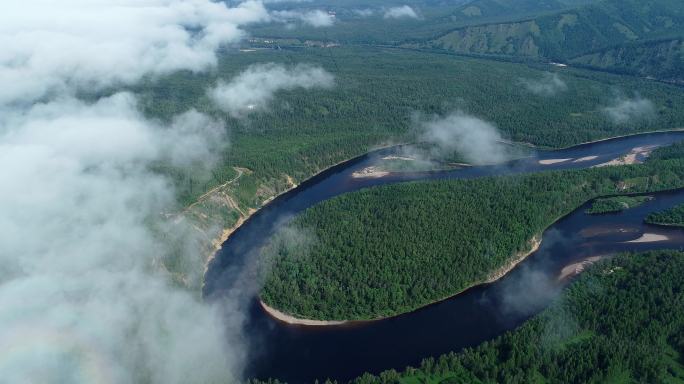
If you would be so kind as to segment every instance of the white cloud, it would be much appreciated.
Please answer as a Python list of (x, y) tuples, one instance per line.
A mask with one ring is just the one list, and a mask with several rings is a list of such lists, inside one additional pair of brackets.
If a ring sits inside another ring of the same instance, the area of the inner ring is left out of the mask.
[(90, 104), (68, 97), (36, 105), (24, 110), (3, 108), (0, 123), (0, 206), (0, 320), (0, 376), (6, 382), (77, 383), (104, 382), (123, 383), (138, 382), (165, 383), (208, 382), (238, 374), (242, 356), (239, 348), (229, 349), (222, 319), (217, 309), (199, 302), (190, 294), (170, 286), (165, 275), (153, 266), (158, 257), (171, 251), (164, 239), (152, 233), (151, 223), (160, 220), (160, 212), (174, 204), (173, 188), (165, 177), (149, 171), (148, 165), (157, 160), (185, 163), (206, 160), (207, 142), (221, 139), (222, 129), (207, 117), (193, 111), (179, 117), (168, 127), (141, 117), (132, 94), (119, 93)]
[(120, 84), (133, 84), (146, 75), (159, 75), (183, 69), (201, 71), (216, 63), (215, 50), (222, 44), (235, 42), (244, 35), (240, 28), (244, 24), (269, 20), (269, 15), (261, 2), (250, 0), (230, 9), (223, 3), (206, 0), (65, 0), (57, 2), (46, 0), (27, 0), (4, 4), (0, 17), (0, 82), (0, 103), (32, 100), (77, 88), (90, 90)]
[(510, 159), (511, 155), (503, 143), (502, 137), (494, 125), (478, 118), (467, 114), (461, 111), (457, 111), (444, 117), (434, 117), (430, 120), (422, 123), (422, 139), (426, 142), (433, 144), (443, 153), (451, 153), (456, 151), (468, 161), (474, 164), (482, 164), (499, 163)]
[(521, 79), (520, 82), (528, 91), (536, 95), (550, 97), (567, 90), (567, 84), (562, 80), (558, 74), (548, 72), (543, 74), (543, 76), (537, 79)]
[(221, 109), (235, 117), (242, 117), (253, 111), (258, 111), (266, 109), (273, 98), (275, 93), (281, 90), (290, 90), (298, 88), (306, 89), (319, 88), (331, 88), (334, 84), (334, 77), (322, 68), (306, 65), (299, 65), (289, 68), (282, 65), (272, 64), (252, 65), (228, 83), (221, 82), (209, 92), (211, 98)]
[[(224, 125), (193, 109), (164, 121), (143, 117), (135, 95), (123, 91), (99, 98), (100, 91), (179, 70), (204, 71), (216, 63), (215, 49), (236, 42), (244, 35), (240, 28), (247, 23), (271, 20), (260, 1), (247, 1), (229, 9), (224, 3), (205, 0), (29, 0), (3, 4), (0, 16), (0, 229), (0, 375), (5, 383), (156, 383), (224, 382), (240, 375), (244, 356), (240, 332), (243, 313), (238, 294), (218, 307), (200, 302), (194, 295), (174, 286), (158, 261), (177, 250), (163, 237), (187, 238), (182, 226), (170, 226), (160, 214), (176, 207), (176, 192), (170, 179), (152, 170), (161, 162), (183, 169), (209, 167), (227, 143)], [(277, 87), (258, 81), (251, 85), (266, 88), (264, 103), (274, 90), (299, 86), (285, 81)], [(199, 249), (186, 248), (179, 257), (197, 262)], [(294, 70), (289, 71), (308, 88), (307, 77)], [(88, 102), (78, 98), (81, 91), (89, 93)]]
[(359, 17), (360, 17), (364, 18), (373, 16), (375, 14), (375, 10), (369, 8), (365, 8), (363, 9), (357, 9), (353, 10), (353, 13)]
[(272, 18), (276, 21), (283, 22), (287, 22), (295, 20), (301, 21), (303, 23), (317, 28), (324, 27), (328, 27), (334, 24), (336, 19), (335, 16), (324, 11), (320, 10), (305, 11), (295, 10), (288, 10), (284, 11), (275, 11), (271, 12)]
[(415, 10), (411, 7), (407, 5), (402, 5), (404, 6), (393, 7), (386, 10), (383, 17), (386, 19), (393, 19), (410, 18), (417, 19), (420, 17)]
[(644, 99), (637, 95), (633, 99), (628, 99), (620, 97), (615, 100), (612, 105), (603, 108), (603, 111), (611, 121), (617, 124), (625, 124), (645, 121), (654, 119), (656, 116), (656, 108), (652, 101)]

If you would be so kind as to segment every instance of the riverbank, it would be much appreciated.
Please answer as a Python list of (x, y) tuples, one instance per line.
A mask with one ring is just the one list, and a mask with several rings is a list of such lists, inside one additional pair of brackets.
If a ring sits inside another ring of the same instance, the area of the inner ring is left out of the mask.
[[(372, 314), (374, 311), (377, 316), (383, 313), (390, 313), (394, 312), (391, 308), (387, 308), (388, 310), (377, 309), (365, 310), (359, 310), (360, 307), (348, 306), (349, 311), (338, 311), (337, 313), (342, 315), (337, 318), (348, 319), (352, 319), (356, 317), (355, 313), (362, 315), (359, 317), (363, 318), (363, 313)], [(289, 308), (287, 305), (278, 305), (278, 303), (287, 303), (288, 297), (287, 292), (281, 290), (279, 294), (267, 291), (268, 295), (264, 296), (268, 302), (275, 304), (274, 307)], [(445, 285), (441, 285), (443, 287), (442, 295), (446, 290), (447, 294), (451, 289), (458, 288), (458, 286), (466, 286), (469, 280), (473, 281), (477, 279), (477, 273), (481, 273), (484, 271), (475, 269), (476, 274), (462, 276), (461, 283), (453, 286)], [(337, 182), (342, 182), (349, 177), (348, 171), (363, 168), (370, 160), (364, 160), (365, 162), (359, 164), (355, 163), (346, 165), (341, 169), (347, 169), (348, 173), (343, 173), (342, 176), (339, 176)], [(491, 273), (494, 276), (490, 276), (489, 281), (494, 281), (502, 275), (506, 274), (508, 270), (514, 268), (517, 263), (521, 262), (525, 258), (521, 258), (520, 260), (514, 261), (509, 265), (503, 267), (503, 273), (499, 270)], [(421, 308), (426, 305), (416, 300), (413, 302), (403, 302), (403, 305), (396, 305), (394, 308), (400, 311), (404, 308)], [(346, 299), (344, 294), (338, 296), (337, 303), (345, 302)], [(306, 311), (304, 311), (304, 318), (298, 320), (312, 320), (319, 316), (317, 314), (313, 314), (312, 319), (306, 319)], [(320, 312), (321, 318), (334, 318), (336, 317), (327, 315), (323, 312)], [(283, 319), (291, 323), (297, 318), (291, 315), (289, 319)], [(270, 300), (274, 297), (279, 297), (283, 300)], [(650, 140), (645, 139), (638, 142), (643, 141), (649, 142)], [(347, 323), (346, 321), (342, 320), (337, 321)], [(337, 170), (333, 174), (339, 173)], [(367, 288), (360, 287), (362, 290)], [(370, 156), (371, 161), (374, 158)], [(298, 308), (297, 306), (293, 306), (293, 308)], [(514, 193), (512, 197), (516, 197)], [(330, 224), (335, 226), (335, 223)], [(384, 249), (382, 247), (377, 249)], [(434, 301), (439, 302), (440, 300)], [(333, 312), (328, 312), (332, 314)]]
[[(222, 244), (256, 212), (277, 198), (291, 191), (297, 187), (296, 182), (290, 177), (287, 174), (289, 187), (282, 191), (266, 199), (258, 209), (250, 209), (248, 213), (241, 216), (239, 220), (229, 228), (224, 228), (218, 237), (210, 240), (213, 246), (214, 252), (206, 258), (204, 268), (206, 272), (207, 265), (214, 259), (216, 251), (220, 250)], [(311, 175), (307, 180), (315, 177), (333, 168), (343, 164), (366, 156), (371, 155), (375, 152), (390, 148), (413, 144), (406, 142), (375, 146), (369, 152), (340, 161), (321, 170)], [(555, 150), (562, 150), (588, 144), (592, 144), (622, 138), (659, 133), (676, 132), (683, 132), (684, 128), (674, 128), (667, 130), (659, 130), (615, 136), (581, 143), (566, 147), (552, 149)], [(363, 170), (355, 172), (351, 177), (358, 178), (381, 178), (390, 174), (390, 172), (385, 172), (374, 169), (373, 172), (364, 172), (367, 168)], [(416, 160), (407, 157), (388, 155), (382, 159), (395, 159)], [(519, 145), (537, 148), (534, 144), (505, 141), (512, 145)], [(588, 156), (574, 160), (578, 162), (593, 160), (597, 156)], [(470, 164), (458, 163), (453, 163), (449, 165), (464, 166), (471, 166)], [(208, 191), (203, 197), (210, 195), (212, 191)], [(243, 169), (235, 167), (239, 170)], [(549, 161), (544, 161), (544, 164)]]
[(506, 275), (529, 256), (537, 251), (541, 245), (541, 235), (535, 235), (528, 243), (530, 247), (529, 251), (519, 252), (514, 255), (513, 259), (501, 267), (490, 273), (488, 277), (484, 280), (473, 284), (462, 290), (454, 294), (426, 304), (407, 312), (365, 320), (320, 320), (299, 318), (285, 313), (274, 308), (259, 299), (260, 306), (271, 318), (290, 325), (309, 326), (314, 326), (318, 327), (346, 325), (367, 323), (372, 322), (389, 319), (409, 314), (439, 303), (453, 298), (479, 285), (490, 284), (495, 282)]
[[(223, 245), (230, 237), (237, 230), (257, 212), (267, 206), (273, 201), (297, 188), (299, 185), (290, 175), (284, 174), (288, 187), (277, 193), (265, 199), (258, 208), (249, 208), (246, 213), (235, 206), (231, 207), (240, 213), (238, 220), (230, 227), (221, 229), (217, 237), (210, 239), (212, 252), (204, 258), (204, 276), (202, 280), (202, 286), (204, 286), (209, 265), (215, 259), (216, 255)], [(377, 146), (367, 152), (360, 155), (345, 159), (318, 171), (312, 174), (307, 180), (314, 178), (340, 165), (371, 155), (376, 152), (391, 148), (410, 144), (408, 143), (396, 143)], [(227, 183), (211, 190), (200, 197), (197, 202), (190, 205), (183, 210), (186, 214), (190, 209), (201, 201), (211, 198), (214, 193), (220, 192), (220, 189), (233, 182), (239, 179), (242, 175), (246, 168), (234, 167), (239, 172), (239, 176)]]

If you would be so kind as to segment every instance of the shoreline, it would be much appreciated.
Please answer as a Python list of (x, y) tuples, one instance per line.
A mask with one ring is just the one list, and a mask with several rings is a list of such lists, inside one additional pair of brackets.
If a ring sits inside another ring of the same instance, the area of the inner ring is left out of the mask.
[[(492, 283), (505, 275), (531, 254), (537, 251), (541, 243), (541, 236), (535, 235), (530, 241), (537, 244), (533, 244), (533, 249), (526, 254), (510, 262), (507, 270), (505, 266), (491, 273), (493, 277), (486, 280), (472, 285), (455, 294), (401, 314), (366, 320), (348, 320), (340, 321), (334, 325), (370, 322), (400, 316), (449, 299), (479, 285)], [(232, 227), (224, 229), (218, 239), (212, 240), (212, 244), (216, 244), (216, 249), (206, 260), (204, 264), (204, 274), (201, 285), (205, 286), (205, 280), (209, 265), (213, 261), (223, 245), (230, 237), (237, 230), (257, 212), (279, 197), (295, 189), (299, 186), (295, 184), (266, 200), (264, 204), (256, 209), (250, 209), (247, 215), (240, 218)], [(634, 133), (610, 137), (577, 144), (561, 148), (555, 148), (551, 151), (562, 150), (585, 145), (617, 139), (651, 134), (683, 132), (684, 128), (668, 129)], [(335, 167), (384, 149), (412, 144), (405, 142), (377, 146), (373, 147), (369, 151), (357, 156), (342, 160), (315, 173), (305, 180), (301, 184)], [(289, 324), (297, 325), (299, 321), (304, 322), (319, 322), (330, 323), (326, 321), (295, 318), (268, 306), (259, 299), (263, 309), (274, 318)], [(332, 324), (320, 324), (327, 327)], [(533, 144), (531, 148), (539, 148)], [(273, 310), (268, 312), (267, 308)], [(308, 325), (303, 323), (300, 325)]]
[(679, 127), (677, 128), (667, 129), (650, 131), (644, 132), (638, 132), (621, 135), (613, 136), (606, 138), (589, 141), (576, 144), (564, 147), (550, 149), (551, 151), (564, 150), (570, 149), (575, 147), (597, 143), (611, 140), (631, 137), (645, 135), (661, 133), (669, 133), (682, 132), (684, 131), (684, 127)]
[[(265, 207), (279, 197), (295, 189), (303, 183), (333, 168), (345, 163), (368, 155), (374, 152), (389, 148), (412, 144), (410, 143), (400, 143), (396, 144), (391, 144), (376, 146), (373, 147), (363, 154), (342, 160), (336, 163), (318, 171), (310, 176), (305, 180), (298, 184), (295, 181), (290, 175), (285, 175), (290, 186), (282, 191), (268, 198), (258, 208), (249, 208), (247, 214), (240, 217), (233, 226), (227, 228), (223, 228), (219, 237), (211, 240), (211, 244), (214, 246), (214, 250), (206, 259), (204, 263), (204, 274), (202, 284), (204, 287), (206, 273), (210, 264), (215, 258), (217, 253), (221, 250), (222, 246), (230, 237), (237, 230), (256, 213)], [(200, 197), (205, 197), (216, 189), (215, 188)], [(185, 210), (197, 203), (197, 200), (184, 209)]]
[[(216, 253), (220, 250), (223, 243), (229, 239), (230, 235), (238, 229), (257, 212), (274, 200), (298, 187), (296, 184), (276, 194), (265, 200), (264, 204), (255, 209), (250, 209), (249, 213), (237, 221), (232, 227), (223, 229), (220, 237), (212, 240), (212, 244), (217, 243), (216, 250), (207, 259), (204, 264), (205, 272), (211, 262), (215, 257)], [(684, 132), (684, 127), (635, 133), (616, 136), (580, 143), (565, 147), (551, 149), (551, 151), (563, 150), (583, 145), (592, 144), (610, 140), (642, 135), (672, 132)], [(363, 154), (340, 161), (323, 169), (318, 171), (302, 182), (303, 183), (312, 178), (342, 164), (372, 153), (373, 152), (394, 147), (414, 144), (407, 142), (400, 143), (381, 145), (373, 147)], [(510, 144), (519, 144), (533, 148), (541, 148), (533, 144), (528, 143), (509, 141), (505, 141)], [(454, 163), (461, 166), (473, 166), (470, 164)], [(189, 207), (197, 203), (195, 202), (187, 206)], [(203, 197), (212, 191), (210, 191), (201, 196)]]
[(374, 322), (394, 318), (412, 313), (453, 298), (462, 294), (471, 289), (481, 285), (491, 284), (502, 278), (510, 272), (529, 256), (534, 253), (540, 248), (542, 241), (542, 235), (535, 235), (527, 243), (532, 246), (529, 251), (518, 252), (514, 254), (514, 258), (502, 266), (489, 273), (488, 277), (484, 280), (470, 285), (456, 293), (440, 299), (431, 302), (406, 312), (370, 319), (358, 320), (321, 320), (298, 318), (280, 311), (268, 305), (261, 298), (257, 298), (261, 307), (267, 315), (276, 320), (290, 325), (309, 326), (315, 326), (319, 327), (360, 324)]

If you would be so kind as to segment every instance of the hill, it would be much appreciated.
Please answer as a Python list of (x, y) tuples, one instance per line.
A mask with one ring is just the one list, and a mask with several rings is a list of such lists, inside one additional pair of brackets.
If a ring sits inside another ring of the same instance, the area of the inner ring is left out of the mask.
[[(682, 67), (682, 37), (684, 33), (684, 3), (672, 0), (658, 0), (646, 2), (631, 0), (604, 0), (522, 20), (516, 20), (458, 27), (424, 44), (424, 46), (461, 53), (537, 59), (565, 62), (644, 76), (650, 76), (673, 82), (684, 82)], [(481, 0), (469, 4), (459, 11), (475, 15), (506, 13), (509, 3), (489, 0)], [(547, 9), (552, 10), (554, 5), (547, 5)]]

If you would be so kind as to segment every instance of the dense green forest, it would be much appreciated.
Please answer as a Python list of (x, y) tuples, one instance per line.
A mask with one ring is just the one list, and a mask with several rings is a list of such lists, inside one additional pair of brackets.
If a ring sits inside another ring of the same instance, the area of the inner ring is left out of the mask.
[[(146, 114), (163, 122), (193, 107), (226, 123), (230, 143), (220, 155), (213, 170), (174, 169), (170, 164), (156, 164), (155, 170), (172, 177), (178, 198), (176, 212), (189, 220), (205, 239), (203, 255), (212, 254), (222, 231), (236, 225), (271, 198), (332, 165), (364, 153), (379, 145), (416, 141), (420, 134), (421, 119), (429, 119), (459, 110), (494, 124), (506, 139), (548, 147), (563, 147), (605, 137), (684, 126), (684, 93), (681, 88), (645, 79), (578, 68), (564, 68), (542, 63), (547, 59), (521, 60), (488, 56), (488, 60), (466, 57), (438, 48), (426, 48), (424, 44), (460, 27), (544, 18), (601, 1), (567, 0), (486, 0), (446, 2), (429, 0), (392, 1), (316, 0), (311, 2), (271, 3), (267, 6), (274, 11), (290, 9), (328, 9), (336, 14), (336, 24), (326, 29), (287, 24), (255, 25), (240, 51), (230, 46), (220, 52), (218, 67), (206, 74), (185, 72), (150, 78), (133, 88)], [(335, 76), (335, 87), (328, 89), (278, 91), (268, 109), (234, 119), (214, 106), (206, 92), (219, 81), (228, 81), (256, 63), (277, 63), (289, 67), (303, 62), (321, 67)], [(635, 117), (624, 123), (614, 123), (605, 110), (638, 97), (653, 103), (653, 113)], [(205, 260), (179, 262), (174, 256), (164, 262), (172, 272), (190, 269), (201, 276)], [(416, 18), (386, 19), (383, 13), (392, 6), (411, 5), (420, 16)], [(431, 159), (430, 166), (450, 167), (448, 159)], [(612, 62), (606, 55), (579, 64), (593, 66), (595, 62)], [(657, 59), (666, 53), (655, 55), (647, 67), (658, 67)], [(406, 163), (387, 164), (390, 169), (405, 169)], [(370, 17), (359, 15), (357, 10), (372, 10)], [(481, 15), (477, 15), (469, 6), (479, 6)], [(189, 281), (181, 271), (179, 281)], [(345, 41), (344, 34), (354, 35)]]
[[(285, 25), (263, 24), (250, 27), (250, 31), (254, 36), (274, 38), (333, 41), (344, 44), (395, 44), (426, 41), (455, 28), (474, 25), (532, 18), (599, 2), (599, 0), (462, 0), (442, 1), (420, 0), (374, 0), (369, 1), (351, 0), (338, 1), (334, 0), (313, 0), (294, 4), (272, 4), (271, 8), (275, 10), (293, 9), (304, 12), (321, 9), (335, 14), (335, 23), (331, 26), (324, 28), (298, 24), (296, 29)], [(419, 17), (385, 18), (386, 9), (409, 5)]]
[[(529, 241), (558, 219), (588, 200), (601, 195), (651, 191), (684, 186), (684, 144), (653, 153), (652, 159), (641, 165), (596, 168), (577, 171), (544, 172), (530, 175), (461, 180), (417, 182), (371, 188), (339, 196), (308, 209), (294, 220), (289, 229), (265, 251), (270, 269), (260, 297), (268, 304), (297, 317), (317, 319), (367, 319), (403, 313), (455, 294), (476, 283), (488, 280), (492, 273), (510, 263), (515, 253), (530, 250)], [(305, 234), (309, 240), (304, 244), (283, 239), (294, 232)]]
[(632, 74), (645, 77), (650, 76), (665, 81), (675, 83), (684, 83), (684, 37), (669, 39), (661, 39), (625, 44), (596, 51), (571, 59), (570, 62), (575, 65), (612, 71), (618, 73)]
[[(538, 57), (560, 60), (566, 60), (595, 50), (608, 48), (637, 41), (668, 37), (680, 37), (684, 31), (684, 3), (674, 0), (657, 0), (646, 2), (635, 0), (603, 0), (572, 9), (528, 19), (492, 24), (484, 24), (457, 29), (446, 34), (433, 42), (439, 46), (452, 50), (463, 52)], [(468, 4), (473, 11), (480, 8), (473, 4)]]
[[(495, 124), (507, 139), (549, 147), (561, 147), (616, 135), (684, 126), (684, 111), (677, 105), (684, 105), (684, 93), (679, 88), (640, 79), (573, 69), (558, 70), (551, 66), (534, 66), (393, 49), (367, 48), (310, 48), (293, 51), (266, 50), (246, 53), (225, 53), (216, 72), (208, 76), (182, 73), (148, 82), (137, 90), (149, 115), (164, 117), (194, 107), (226, 121), (231, 137), (231, 144), (208, 178), (203, 175), (179, 175), (183, 203), (190, 203), (207, 190), (234, 178), (236, 166), (250, 169), (253, 173), (244, 175), (236, 192), (239, 203), (245, 208), (258, 207), (262, 201), (285, 187), (284, 173), (300, 181), (337, 162), (362, 154), (374, 146), (382, 143), (412, 141), (418, 132), (413, 117), (418, 112), (428, 116), (461, 110)], [(204, 91), (220, 78), (230, 79), (253, 63), (272, 62), (285, 64), (308, 63), (321, 66), (336, 77), (336, 87), (330, 90), (281, 91), (269, 111), (253, 114), (244, 119), (234, 119), (215, 109)], [(614, 103), (618, 93), (630, 97), (637, 91), (656, 105), (657, 119), (637, 120), (629, 124), (613, 124), (601, 109)], [(534, 94), (521, 84), (528, 80), (544, 78), (549, 71), (556, 73), (568, 88), (553, 97)], [(274, 185), (262, 187), (266, 181)]]
[(656, 212), (651, 214), (646, 217), (645, 222), (652, 224), (669, 226), (673, 226), (684, 227), (684, 205), (679, 205), (674, 207), (660, 212)]
[[(294, 8), (302, 11), (324, 9), (336, 15), (334, 24), (323, 29), (300, 24), (296, 29), (271, 24), (254, 26), (249, 30), (257, 37), (277, 41), (277, 46), (295, 44), (350, 44), (387, 45), (434, 50), (445, 50), (461, 54), (486, 55), (510, 60), (561, 61), (583, 66), (634, 75), (654, 77), (665, 81), (683, 83), (684, 35), (684, 5), (679, 0), (656, 0), (645, 2), (637, 0), (491, 0), (456, 1), (448, 3), (415, 0), (407, 2), (379, 1), (364, 4), (354, 1), (338, 3), (322, 0), (299, 4)], [(387, 19), (383, 14), (389, 7), (409, 5), (418, 15), (414, 18)], [(280, 6), (292, 8), (292, 4)]]
[(605, 213), (618, 212), (638, 206), (652, 199), (651, 197), (647, 196), (615, 196), (617, 197), (601, 198), (594, 200), (591, 207), (586, 212), (590, 214), (601, 214)]
[(568, 288), (552, 306), (516, 330), (474, 348), (436, 358), (426, 358), (418, 368), (409, 368), (402, 372), (388, 371), (376, 376), (366, 375), (354, 380), (354, 384), (490, 383), (684, 383), (684, 313), (681, 309), (684, 305), (684, 253), (673, 251), (657, 251), (641, 254), (625, 254), (595, 265)]

